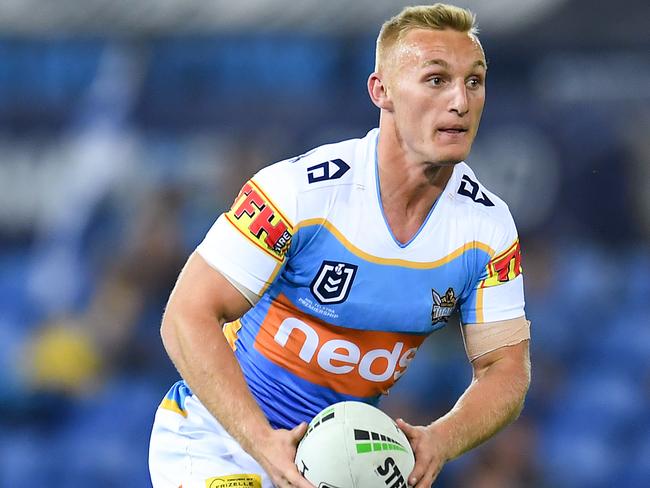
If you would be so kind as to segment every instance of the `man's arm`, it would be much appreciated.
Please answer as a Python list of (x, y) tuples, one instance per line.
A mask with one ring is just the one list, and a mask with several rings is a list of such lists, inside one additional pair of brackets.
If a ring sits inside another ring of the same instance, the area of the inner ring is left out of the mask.
[(529, 340), (525, 340), (517, 344), (499, 348), (472, 361), (473, 377), (471, 384), (459, 399), (451, 411), (428, 426), (413, 426), (398, 418), (398, 424), (408, 437), (415, 452), (416, 464), (409, 478), (409, 485), (418, 488), (429, 488), (444, 464), (483, 442), (517, 418), (523, 407), (524, 401), (530, 382)]
[(165, 348), (181, 375), (204, 405), (247, 452), (251, 454), (264, 468), (277, 487), (294, 486), (302, 488), (313, 488), (301, 475), (293, 464), (296, 446), (308, 426), (304, 423), (289, 431), (281, 429), (273, 430), (249, 390), (237, 361), (222, 331), (223, 325), (242, 316), (250, 307), (249, 302), (225, 277), (208, 265), (200, 255), (193, 253), (180, 275), (168, 302), (162, 323), (161, 334)]

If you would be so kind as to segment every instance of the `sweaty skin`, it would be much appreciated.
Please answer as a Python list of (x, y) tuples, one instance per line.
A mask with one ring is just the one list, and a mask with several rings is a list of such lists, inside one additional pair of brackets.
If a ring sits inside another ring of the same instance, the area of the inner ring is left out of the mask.
[(453, 165), (465, 159), (469, 152), (478, 128), (485, 100), (486, 63), (482, 48), (474, 36), (451, 30), (432, 30), (414, 29), (406, 34), (402, 40), (385, 53), (389, 60), (379, 64), (380, 69), (369, 76), (368, 87), (371, 99), (380, 109), (380, 135), (378, 147), (378, 157), (382, 203), (389, 225), (400, 242), (406, 242), (418, 229), (451, 176)]
[[(450, 178), (452, 166), (467, 157), (477, 132), (485, 101), (485, 79), (487, 68), (482, 47), (473, 35), (450, 30), (433, 30), (413, 29), (386, 54), (393, 59), (385, 63), (379, 62), (379, 70), (369, 76), (368, 87), (372, 101), (381, 109), (378, 151), (381, 197), (387, 221), (399, 242), (407, 242), (417, 231)], [(406, 434), (415, 452), (416, 463), (408, 483), (416, 488), (430, 487), (445, 463), (455, 458), (489, 438), (519, 416), (530, 381), (529, 340), (499, 348), (472, 361), (474, 375), (471, 384), (449, 413), (427, 426), (413, 426), (398, 418), (398, 424)]]

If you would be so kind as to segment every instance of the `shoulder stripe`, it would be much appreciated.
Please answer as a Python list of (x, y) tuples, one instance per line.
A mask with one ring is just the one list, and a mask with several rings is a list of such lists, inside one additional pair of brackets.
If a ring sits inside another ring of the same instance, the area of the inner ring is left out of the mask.
[(478, 249), (486, 252), (491, 258), (496, 252), (488, 245), (478, 241), (470, 241), (459, 247), (449, 254), (437, 260), (429, 262), (422, 262), (412, 261), (395, 258), (384, 258), (372, 255), (362, 250), (353, 244), (330, 222), (325, 219), (314, 218), (305, 220), (298, 223), (293, 230), (297, 231), (302, 227), (319, 226), (324, 227), (336, 237), (339, 241), (347, 250), (356, 255), (369, 262), (384, 265), (398, 266), (415, 269), (433, 269), (444, 265), (450, 262), (469, 250)]

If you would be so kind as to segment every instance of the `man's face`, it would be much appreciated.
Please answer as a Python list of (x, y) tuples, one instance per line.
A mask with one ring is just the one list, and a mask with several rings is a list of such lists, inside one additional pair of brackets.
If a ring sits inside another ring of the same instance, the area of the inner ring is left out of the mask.
[(415, 29), (410, 31), (393, 48), (384, 71), (384, 80), (398, 135), (404, 150), (424, 161), (435, 163), (456, 163), (466, 158), (476, 135), (485, 100), (486, 63), (483, 51), (478, 41), (468, 34), (450, 30), (433, 30)]

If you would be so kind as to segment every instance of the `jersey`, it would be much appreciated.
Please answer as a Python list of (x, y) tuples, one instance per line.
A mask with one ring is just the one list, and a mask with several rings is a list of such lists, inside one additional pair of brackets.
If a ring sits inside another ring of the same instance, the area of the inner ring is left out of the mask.
[[(482, 185), (465, 162), (455, 165), (452, 176), (417, 233), (407, 242), (399, 242), (392, 234), (382, 209), (377, 160), (378, 129), (373, 129), (365, 137), (322, 146), (300, 156), (265, 167), (244, 185), (230, 210), (219, 217), (196, 250), (212, 267), (261, 298), (241, 319), (225, 325), (224, 332), (238, 360), (251, 391), (270, 422), (276, 428), (292, 428), (301, 421), (308, 421), (325, 406), (344, 400), (355, 400), (375, 404), (407, 370), (424, 338), (444, 326), (452, 313), (459, 311), (462, 323), (478, 327), (483, 323), (512, 319), (525, 315), (520, 250), (516, 227), (506, 204)], [(182, 411), (181, 397), (174, 403), (178, 388), (168, 396), (168, 407)]]

